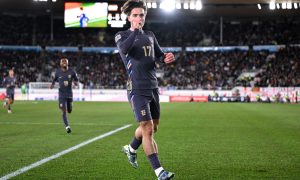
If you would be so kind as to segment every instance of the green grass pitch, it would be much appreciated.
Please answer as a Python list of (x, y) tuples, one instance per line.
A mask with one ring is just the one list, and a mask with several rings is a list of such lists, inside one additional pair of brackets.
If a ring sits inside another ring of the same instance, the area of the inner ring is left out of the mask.
[[(300, 106), (295, 104), (273, 104), (211, 103), (161, 103), (161, 122), (158, 133), (154, 135), (159, 147), (159, 157), (165, 169), (176, 173), (175, 179), (182, 180), (217, 179), (300, 179)], [(122, 146), (130, 142), (137, 124), (134, 119), (129, 103), (75, 102), (72, 114), (68, 115), (73, 132), (69, 135), (65, 132), (57, 102), (39, 101), (16, 101), (13, 107), (13, 114), (8, 114), (3, 108), (0, 112), (0, 177), (76, 145), (82, 142), (128, 124), (132, 124), (131, 127), (104, 138), (19, 175), (12, 179), (97, 179), (152, 180), (156, 178), (141, 147), (138, 152), (139, 169), (133, 169), (129, 164), (125, 156), (120, 151)]]

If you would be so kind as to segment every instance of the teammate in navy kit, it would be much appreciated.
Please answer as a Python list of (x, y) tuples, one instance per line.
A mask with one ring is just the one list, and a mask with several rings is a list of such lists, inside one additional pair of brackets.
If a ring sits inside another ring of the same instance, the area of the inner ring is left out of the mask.
[(58, 81), (59, 85), (59, 108), (61, 109), (62, 113), (62, 117), (67, 133), (71, 133), (71, 129), (67, 118), (66, 112), (71, 113), (72, 111), (72, 101), (73, 101), (72, 84), (73, 80), (76, 87), (78, 84), (78, 78), (76, 72), (72, 69), (68, 67), (68, 59), (64, 58), (60, 60), (60, 69), (56, 69), (55, 76), (50, 87), (52, 89), (54, 86), (56, 81)]
[(116, 34), (115, 39), (119, 52), (128, 74), (128, 80), (127, 84), (128, 92), (128, 98), (139, 125), (135, 132), (135, 136), (130, 144), (123, 147), (122, 151), (127, 155), (129, 162), (134, 168), (138, 168), (136, 151), (142, 143), (144, 151), (148, 158), (159, 180), (164, 179), (171, 179), (174, 177), (174, 173), (166, 171), (162, 167), (158, 158), (158, 152), (157, 145), (153, 137), (154, 132), (156, 132), (159, 123), (160, 113), (160, 109), (158, 87), (158, 83), (156, 74), (155, 62), (168, 63), (172, 63), (175, 59), (173, 53), (164, 53), (158, 43), (154, 34), (150, 31), (145, 31), (142, 29), (144, 25), (147, 12), (147, 8), (144, 2), (139, 0), (129, 0), (122, 6), (122, 12), (126, 14), (131, 25), (130, 29), (125, 31), (121, 31)]
[(14, 102), (14, 97), (16, 82), (16, 80), (14, 76), (14, 72), (11, 68), (11, 70), (9, 70), (9, 77), (8, 75), (5, 79), (4, 77), (3, 83), (3, 87), (6, 87), (6, 97), (5, 101), (3, 105), (3, 108), (8, 108), (8, 113), (12, 113), (11, 106)]

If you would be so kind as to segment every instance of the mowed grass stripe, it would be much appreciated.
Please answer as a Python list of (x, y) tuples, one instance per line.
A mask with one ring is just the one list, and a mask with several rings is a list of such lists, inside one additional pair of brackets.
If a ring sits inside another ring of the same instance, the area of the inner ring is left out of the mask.
[(6, 180), (16, 176), (32, 169), (59, 157), (71, 152), (89, 144), (95, 141), (99, 140), (116, 133), (131, 126), (132, 125), (126, 125), (121, 127), (96, 137), (83, 142), (77, 145), (65, 150), (58, 153), (49, 157), (43, 159), (28, 166), (22, 168), (16, 171), (6, 175), (0, 178), (0, 180)]

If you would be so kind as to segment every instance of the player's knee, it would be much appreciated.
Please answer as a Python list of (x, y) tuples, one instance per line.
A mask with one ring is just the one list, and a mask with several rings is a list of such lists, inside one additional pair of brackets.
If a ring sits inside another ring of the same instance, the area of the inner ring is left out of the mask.
[(150, 136), (152, 136), (154, 133), (154, 128), (152, 127), (148, 127), (150, 128), (146, 128), (143, 134)]
[(141, 124), (142, 130), (142, 134), (145, 135), (152, 136), (154, 133), (154, 127), (152, 122), (150, 121), (146, 121), (148, 122), (142, 122)]

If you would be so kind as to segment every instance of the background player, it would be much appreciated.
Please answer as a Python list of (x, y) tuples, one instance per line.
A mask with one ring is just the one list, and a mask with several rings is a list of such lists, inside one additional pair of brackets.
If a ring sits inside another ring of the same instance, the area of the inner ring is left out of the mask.
[(6, 87), (6, 98), (4, 103), (3, 104), (3, 108), (8, 108), (8, 113), (12, 113), (11, 106), (14, 102), (14, 97), (16, 82), (16, 80), (14, 76), (14, 72), (11, 68), (11, 70), (9, 70), (9, 77), (8, 75), (5, 79), (4, 77), (3, 83), (3, 87)]
[(128, 30), (119, 32), (116, 34), (115, 39), (119, 52), (128, 74), (128, 97), (135, 115), (136, 119), (139, 123), (139, 127), (135, 130), (135, 136), (131, 144), (125, 145), (122, 149), (125, 154), (126, 154), (131, 165), (136, 168), (138, 168), (136, 151), (141, 144), (159, 180), (167, 179), (171, 179), (174, 177), (174, 173), (168, 172), (163, 169), (158, 158), (158, 152), (157, 145), (153, 137), (154, 132), (156, 132), (159, 122), (160, 114), (160, 110), (157, 78), (156, 77), (155, 62), (160, 61), (166, 63), (170, 63), (174, 61), (174, 55), (171, 53), (163, 53), (154, 35), (151, 31), (145, 31), (141, 29), (144, 25), (147, 11), (147, 7), (143, 1), (135, 0), (129, 0), (123, 5), (122, 10), (127, 16), (131, 26)]
[(72, 90), (72, 84), (73, 80), (74, 82), (77, 87), (78, 83), (78, 77), (75, 71), (72, 69), (68, 67), (68, 59), (64, 58), (60, 60), (60, 68), (56, 70), (55, 75), (55, 76), (50, 87), (52, 89), (54, 86), (56, 81), (58, 81), (59, 85), (59, 108), (61, 109), (62, 113), (62, 117), (67, 133), (71, 133), (71, 129), (67, 118), (66, 111), (71, 114), (72, 110), (73, 93)]

